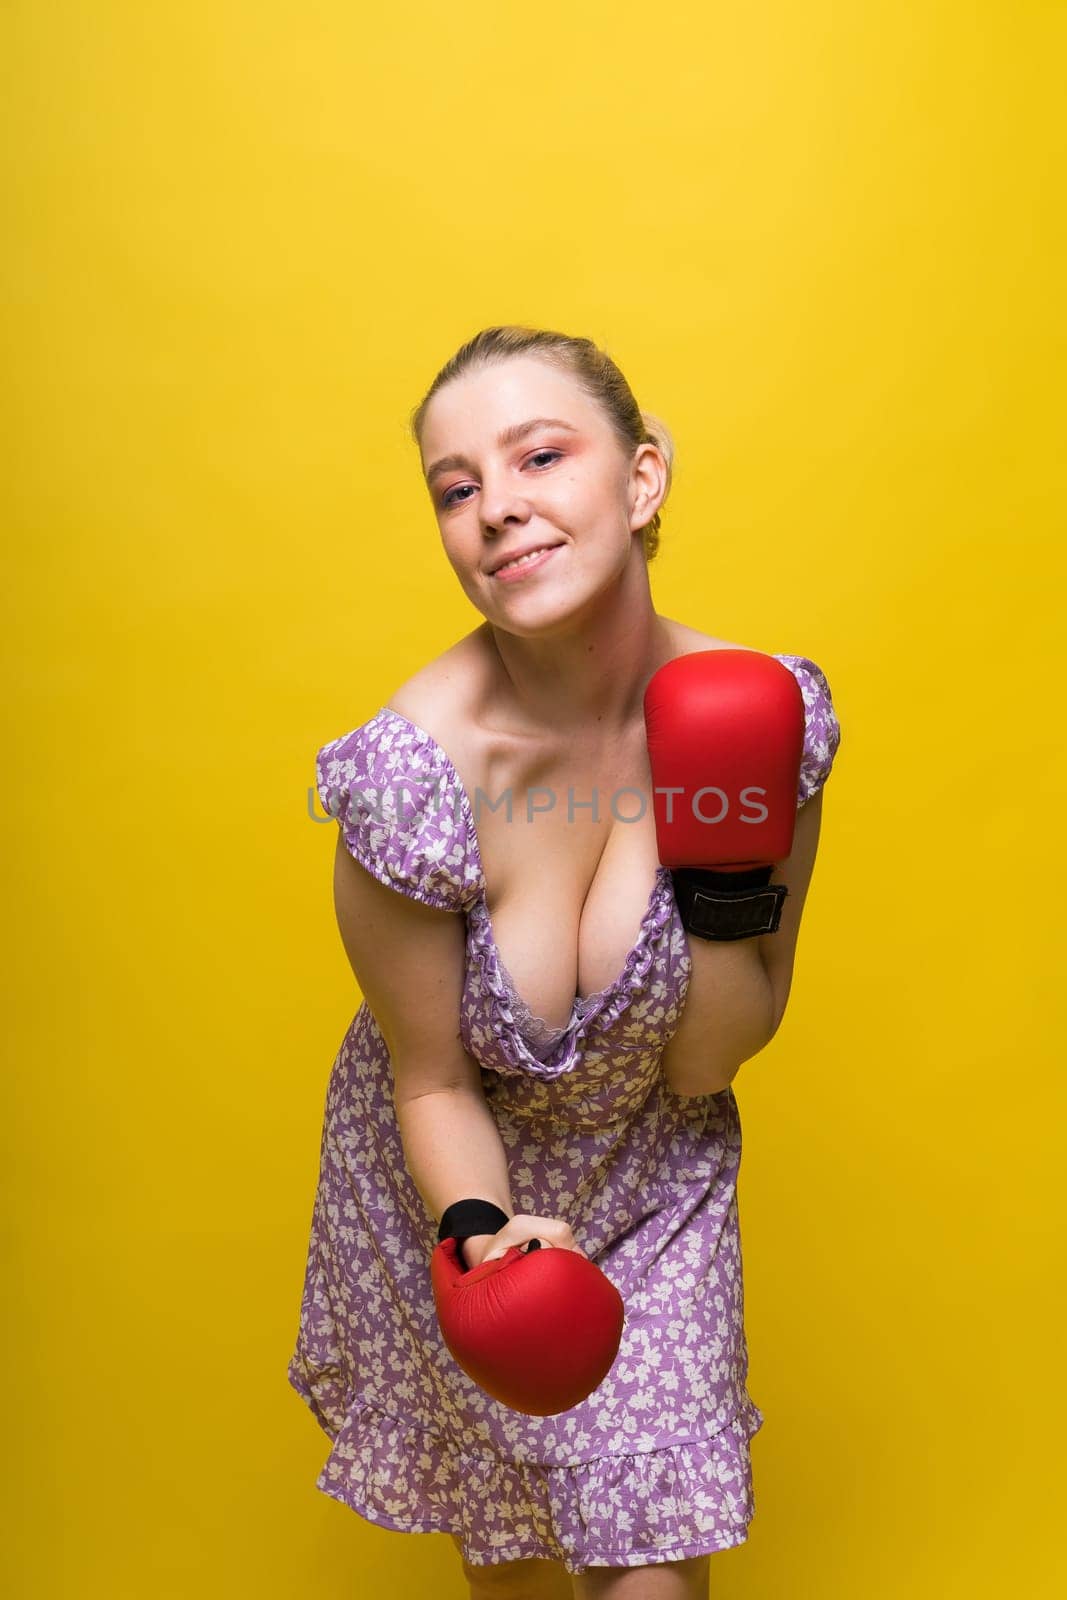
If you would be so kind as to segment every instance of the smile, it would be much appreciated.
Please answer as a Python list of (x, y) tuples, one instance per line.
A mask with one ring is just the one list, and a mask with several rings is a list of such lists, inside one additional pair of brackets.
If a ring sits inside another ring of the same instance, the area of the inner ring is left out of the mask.
[(498, 569), (492, 574), (493, 578), (506, 582), (516, 580), (544, 565), (561, 546), (550, 546), (541, 548)]

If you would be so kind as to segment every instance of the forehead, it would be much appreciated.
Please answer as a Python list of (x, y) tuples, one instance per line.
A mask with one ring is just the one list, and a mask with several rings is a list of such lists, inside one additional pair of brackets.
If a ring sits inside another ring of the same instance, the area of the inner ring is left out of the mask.
[(452, 380), (436, 393), (425, 411), (422, 434), (422, 453), (426, 462), (442, 450), (488, 447), (502, 430), (539, 416), (560, 418), (585, 431), (606, 427), (601, 411), (571, 375), (535, 358), (512, 357)]

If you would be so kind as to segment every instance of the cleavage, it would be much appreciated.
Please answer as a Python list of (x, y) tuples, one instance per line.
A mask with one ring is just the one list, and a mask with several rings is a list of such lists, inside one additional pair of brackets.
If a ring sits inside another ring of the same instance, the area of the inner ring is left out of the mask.
[(487, 908), (498, 958), (521, 1002), (533, 1019), (558, 1032), (567, 1028), (576, 1007), (605, 993), (619, 979), (640, 932), (656, 881), (657, 858), (654, 835), (613, 819), (601, 833), (563, 837), (546, 829), (538, 836), (539, 815), (530, 826), (512, 824), (514, 841), (499, 874), (493, 872), (499, 835), (492, 834), (485, 847), (491, 860), (485, 866), (487, 886), (497, 885), (496, 895), (487, 891)]

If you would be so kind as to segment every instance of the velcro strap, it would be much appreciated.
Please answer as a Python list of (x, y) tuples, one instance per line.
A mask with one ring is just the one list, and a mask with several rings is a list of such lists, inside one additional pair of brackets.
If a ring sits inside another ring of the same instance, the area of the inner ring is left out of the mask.
[(683, 869), (672, 872), (675, 895), (683, 925), (688, 932), (712, 941), (728, 941), (775, 932), (779, 925), (782, 905), (789, 891), (783, 883), (732, 889), (712, 885), (706, 880), (712, 875), (703, 873), (704, 882), (697, 881), (697, 875), (687, 876)]

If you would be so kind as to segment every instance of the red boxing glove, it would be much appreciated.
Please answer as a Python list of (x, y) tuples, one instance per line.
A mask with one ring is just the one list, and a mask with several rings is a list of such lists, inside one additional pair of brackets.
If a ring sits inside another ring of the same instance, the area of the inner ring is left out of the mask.
[(614, 1285), (592, 1261), (572, 1250), (548, 1247), (525, 1253), (514, 1245), (501, 1257), (466, 1271), (456, 1238), (445, 1238), (435, 1247), (430, 1264), (432, 1288), (443, 1340), (459, 1366), (490, 1396), (514, 1410), (536, 1416), (554, 1415), (582, 1403), (599, 1385), (610, 1370), (620, 1346), (624, 1317), (623, 1300)]
[(793, 673), (775, 658), (756, 651), (719, 649), (678, 656), (654, 673), (645, 690), (644, 708), (660, 862), (672, 870), (676, 898), (686, 930), (712, 940), (731, 940), (776, 931), (787, 886), (769, 884), (774, 865), (791, 854), (805, 729), (805, 710), (800, 687)]

